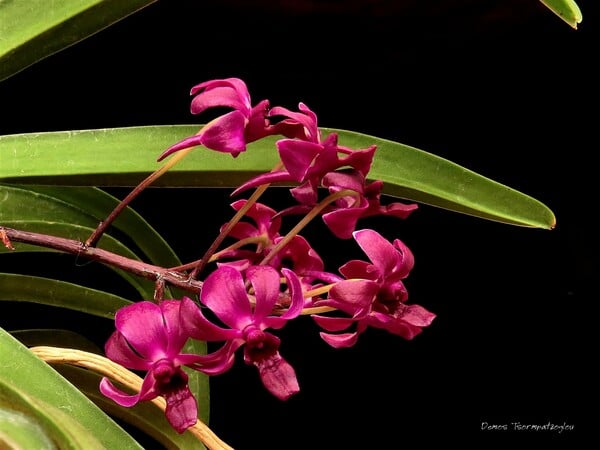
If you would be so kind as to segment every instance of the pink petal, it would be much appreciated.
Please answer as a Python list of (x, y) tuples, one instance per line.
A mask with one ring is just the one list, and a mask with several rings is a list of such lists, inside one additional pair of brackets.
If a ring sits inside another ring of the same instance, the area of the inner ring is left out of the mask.
[(322, 218), (328, 227), (335, 236), (341, 239), (347, 239), (351, 238), (355, 229), (358, 220), (366, 208), (362, 207), (356, 208), (339, 209), (329, 213), (323, 214)]
[(122, 406), (127, 407), (131, 407), (137, 404), (140, 400), (140, 394), (128, 394), (116, 388), (108, 378), (103, 377), (100, 383), (99, 388), (102, 394), (111, 399), (116, 403)]
[(292, 366), (283, 359), (278, 352), (273, 356), (254, 363), (257, 367), (264, 386), (274, 395), (281, 400), (286, 400), (293, 395), (300, 391), (295, 372)]
[(357, 260), (353, 260), (348, 262), (339, 268), (339, 272), (347, 278), (364, 278), (375, 281), (382, 275), (379, 271), (374, 265), (364, 261)]
[(168, 338), (164, 324), (162, 312), (159, 306), (151, 302), (145, 301), (141, 301), (127, 306), (118, 310), (115, 316), (115, 325), (118, 330), (141, 357), (154, 361), (166, 356), (166, 352), (168, 347)]
[(236, 110), (219, 117), (208, 124), (201, 130), (202, 144), (207, 148), (221, 152), (231, 153), (234, 157), (241, 152), (246, 150), (246, 143), (244, 135), (245, 122), (245, 118), (243, 114)]
[(344, 330), (351, 326), (355, 321), (353, 318), (339, 317), (334, 317), (318, 315), (312, 315), (313, 320), (322, 328), (327, 331), (336, 332)]
[(393, 246), (399, 251), (401, 255), (402, 261), (400, 266), (396, 268), (396, 277), (400, 279), (406, 278), (414, 266), (414, 256), (412, 252), (403, 242), (398, 239), (393, 241)]
[(281, 318), (287, 320), (298, 317), (302, 311), (304, 304), (304, 299), (301, 284), (299, 279), (293, 271), (283, 267), (282, 272), (286, 279), (291, 299), (290, 305), (287, 311), (281, 315)]
[(158, 157), (157, 161), (161, 161), (173, 153), (180, 150), (191, 147), (202, 145), (202, 136), (198, 134), (188, 137), (169, 147)]
[(234, 329), (243, 330), (248, 324), (252, 323), (252, 311), (242, 276), (236, 269), (224, 265), (220, 267), (208, 276), (205, 281), (202, 289), (201, 298), (202, 302), (212, 310), (225, 324)]
[(406, 306), (401, 317), (405, 321), (413, 325), (421, 327), (429, 326), (435, 318), (436, 314), (432, 313), (423, 307), (415, 304)]
[(396, 248), (388, 241), (375, 231), (370, 229), (357, 230), (353, 234), (354, 238), (361, 248), (377, 268), (385, 275), (390, 274), (399, 264), (401, 256)]
[(133, 351), (127, 341), (120, 332), (116, 331), (109, 338), (105, 344), (105, 353), (107, 357), (113, 361), (122, 365), (130, 369), (139, 370), (147, 370), (151, 367), (152, 362), (141, 357)]
[(243, 339), (235, 339), (237, 340), (228, 341), (216, 351), (205, 355), (200, 355), (194, 363), (188, 366), (194, 369), (211, 376), (221, 374), (229, 370), (233, 365), (235, 361), (235, 351), (244, 343)]
[(181, 313), (181, 329), (192, 338), (203, 341), (218, 341), (232, 339), (239, 335), (239, 331), (219, 327), (206, 319), (200, 309), (191, 299), (184, 297), (181, 302), (182, 302), (180, 313)]
[(285, 171), (277, 171), (275, 172), (270, 172), (262, 174), (252, 178), (235, 189), (231, 195), (231, 196), (235, 196), (244, 191), (248, 189), (256, 187), (265, 184), (280, 182), (293, 181), (293, 180), (289, 173)]
[(251, 283), (254, 289), (255, 297), (256, 301), (254, 309), (254, 323), (260, 323), (266, 317), (271, 314), (280, 294), (280, 277), (279, 272), (272, 267), (264, 265), (265, 266), (252, 266), (247, 269), (247, 277)]
[(228, 107), (243, 112), (247, 112), (247, 106), (234, 89), (230, 87), (219, 87), (199, 93), (192, 101), (190, 109), (192, 114), (199, 114), (212, 107)]
[(188, 338), (188, 334), (184, 332), (184, 330), (180, 322), (180, 308), (182, 304), (180, 300), (163, 300), (160, 305), (164, 319), (164, 326), (168, 339), (168, 343), (166, 351), (168, 355), (173, 356), (177, 355), (181, 350), (185, 344)]
[(339, 309), (355, 316), (360, 313), (366, 313), (373, 301), (379, 290), (379, 285), (373, 281), (367, 280), (345, 280), (337, 283), (333, 286), (328, 295), (329, 299), (336, 301)]
[(304, 180), (307, 173), (316, 156), (323, 150), (322, 145), (314, 143), (292, 139), (281, 139), (276, 144), (283, 164), (293, 180), (300, 182)]
[(237, 98), (246, 106), (243, 108), (249, 110), (251, 101), (247, 87), (244, 81), (238, 78), (228, 78), (224, 79), (220, 79), (210, 80), (196, 85), (191, 89), (190, 94), (195, 95), (202, 91), (206, 92), (218, 88), (225, 87), (233, 89)]
[(164, 396), (167, 404), (165, 411), (166, 418), (173, 427), (178, 433), (182, 433), (197, 422), (197, 403), (188, 386), (186, 385), (182, 388), (173, 392), (166, 393)]
[(332, 334), (321, 332), (320, 333), (321, 338), (328, 344), (334, 348), (347, 348), (353, 346), (357, 342), (359, 334), (355, 333)]

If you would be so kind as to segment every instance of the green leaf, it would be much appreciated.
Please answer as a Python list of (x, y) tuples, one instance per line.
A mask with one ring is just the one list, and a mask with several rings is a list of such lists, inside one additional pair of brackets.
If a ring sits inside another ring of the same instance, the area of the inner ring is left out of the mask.
[(132, 303), (125, 299), (109, 293), (62, 281), (47, 278), (5, 273), (0, 273), (0, 300), (31, 302), (70, 309), (105, 318), (113, 319), (115, 313), (118, 309)]
[(47, 364), (35, 356), (24, 346), (4, 330), (0, 328), (0, 352), (2, 359), (0, 366), (0, 410), (21, 412), (43, 429), (44, 434), (49, 435), (59, 448), (68, 449), (142, 449), (136, 441), (82, 393)]
[[(155, 160), (169, 145), (198, 131), (199, 125), (173, 125), (11, 135), (0, 136), (0, 181), (14, 183), (98, 186), (133, 186), (159, 167)], [(322, 128), (322, 132), (338, 132), (340, 144), (354, 148), (365, 148), (372, 144), (379, 146), (369, 178), (383, 180), (385, 194), (491, 220), (514, 225), (551, 229), (555, 224), (554, 214), (547, 206), (527, 195), (433, 154), (399, 143), (349, 131)], [(235, 159), (227, 154), (196, 148), (181, 162), (156, 181), (155, 186), (234, 187), (254, 176), (272, 169), (278, 159), (275, 147), (276, 137), (270, 137), (250, 144), (248, 150)]]
[[(99, 189), (91, 187), (27, 186), (0, 186), (0, 223), (6, 226), (58, 236), (81, 241), (86, 239), (101, 220), (107, 217), (120, 200)], [(140, 215), (130, 208), (126, 208), (114, 223), (114, 229), (123, 233), (135, 244), (152, 264), (164, 267), (174, 267), (182, 264), (171, 248), (165, 241)], [(139, 256), (113, 237), (105, 234), (99, 242), (98, 247), (129, 258), (141, 260)], [(152, 282), (111, 267), (139, 291), (141, 298), (153, 298), (154, 285)], [(34, 251), (37, 247), (18, 245), (16, 251)], [(167, 295), (176, 290), (167, 289)], [(7, 250), (0, 248), (0, 254)]]
[(86, 38), (150, 4), (157, 0), (62, 0), (58, 1), (36, 0), (0, 0), (0, 81), (13, 75), (42, 59)]
[[(127, 235), (143, 253), (151, 263), (163, 267), (173, 267), (181, 265), (181, 262), (172, 249), (162, 237), (150, 224), (132, 208), (128, 207), (122, 211), (111, 226)], [(119, 200), (115, 197), (98, 188), (82, 186), (75, 187), (71, 186), (35, 186), (30, 185), (22, 187), (30, 191), (45, 195), (75, 206), (86, 214), (94, 217), (96, 221), (104, 220), (118, 204)]]
[(10, 330), (11, 335), (28, 347), (39, 346), (48, 346), (64, 348), (71, 348), (97, 354), (103, 354), (103, 350), (86, 337), (70, 330), (60, 329), (25, 329), (21, 330)]
[[(75, 240), (79, 240), (83, 236), (89, 236), (92, 232), (94, 228), (62, 223), (40, 221), (36, 220), (22, 221), (14, 220), (1, 221), (4, 226), (18, 229), (22, 231), (27, 231), (62, 237)], [(105, 266), (118, 274), (137, 290), (141, 299), (148, 299), (153, 298), (155, 286), (153, 282), (134, 275), (124, 270), (119, 269), (109, 265)], [(98, 246), (106, 250), (131, 259), (140, 260), (135, 253), (131, 251), (124, 245), (109, 235), (103, 235)], [(55, 251), (47, 248), (31, 245), (18, 243), (14, 246), (14, 250), (10, 250), (4, 247), (0, 247), (0, 255), (5, 254), (12, 254), (16, 252), (38, 252)]]
[[(0, 448), (7, 450), (32, 449), (51, 449), (55, 448), (51, 438), (39, 424), (34, 419), (23, 412), (7, 408), (5, 409), (0, 406)], [(0, 390), (3, 385), (0, 382)]]
[(574, 0), (540, 0), (541, 2), (559, 17), (573, 28), (577, 29), (578, 24), (582, 22), (582, 14), (580, 8)]

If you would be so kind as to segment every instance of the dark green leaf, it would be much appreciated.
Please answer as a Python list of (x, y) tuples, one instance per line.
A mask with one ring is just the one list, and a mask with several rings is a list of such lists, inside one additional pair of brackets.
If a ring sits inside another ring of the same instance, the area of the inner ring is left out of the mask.
[(23, 301), (70, 309), (113, 320), (115, 313), (118, 309), (132, 303), (131, 302), (115, 295), (62, 281), (34, 276), (0, 273), (0, 300)]

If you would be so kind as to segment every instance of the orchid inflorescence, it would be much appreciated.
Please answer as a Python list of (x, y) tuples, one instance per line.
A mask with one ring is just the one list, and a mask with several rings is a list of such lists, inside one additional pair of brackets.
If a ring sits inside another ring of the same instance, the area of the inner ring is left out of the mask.
[[(321, 330), (320, 337), (333, 348), (351, 347), (368, 327), (378, 328), (411, 340), (433, 321), (435, 315), (421, 306), (407, 303), (408, 293), (403, 281), (414, 266), (414, 257), (409, 248), (397, 238), (392, 243), (373, 229), (356, 229), (359, 219), (379, 215), (406, 218), (418, 205), (397, 202), (387, 205), (381, 203), (382, 181), (367, 181), (376, 146), (363, 149), (353, 149), (339, 145), (336, 132), (322, 137), (315, 113), (301, 102), (296, 112), (282, 107), (271, 107), (267, 99), (253, 106), (245, 83), (237, 77), (204, 82), (192, 88), (191, 113), (198, 114), (215, 107), (232, 110), (207, 123), (198, 133), (171, 146), (158, 157), (159, 161), (200, 146), (237, 157), (247, 149), (247, 144), (269, 136), (282, 136), (276, 143), (280, 162), (269, 172), (253, 177), (235, 190), (233, 196), (256, 187), (253, 197), (232, 202), (234, 217), (222, 226), (218, 237), (202, 259), (174, 269), (201, 283), (196, 298), (163, 299), (163, 289), (157, 289), (156, 299), (134, 303), (116, 311), (115, 330), (104, 347), (107, 357), (126, 368), (145, 372), (142, 389), (134, 395), (121, 391), (105, 377), (99, 386), (103, 394), (125, 407), (161, 396), (167, 401), (166, 418), (179, 434), (197, 422), (197, 402), (188, 387), (185, 367), (210, 375), (223, 374), (233, 366), (237, 350), (243, 347), (244, 363), (255, 366), (266, 389), (283, 401), (300, 391), (294, 368), (279, 353), (281, 341), (273, 332), (300, 315), (310, 315)], [(332, 234), (339, 239), (354, 239), (368, 260), (352, 260), (342, 265), (337, 273), (328, 272), (320, 255), (299, 232), (310, 220), (319, 215)], [(294, 205), (278, 211), (258, 201), (261, 193), (272, 183), (290, 183)], [(182, 353), (188, 340), (223, 343), (216, 351), (203, 355)], [(302, 219), (286, 234), (282, 233), (283, 216), (302, 215)], [(222, 249), (218, 248), (225, 238), (234, 239), (234, 243)]]

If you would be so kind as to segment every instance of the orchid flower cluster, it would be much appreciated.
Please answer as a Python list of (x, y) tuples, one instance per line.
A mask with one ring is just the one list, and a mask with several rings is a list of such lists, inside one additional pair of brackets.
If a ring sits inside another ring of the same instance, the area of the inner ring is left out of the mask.
[[(192, 88), (191, 114), (199, 114), (216, 107), (231, 110), (207, 123), (198, 133), (171, 146), (158, 157), (158, 161), (200, 146), (236, 157), (246, 150), (248, 144), (268, 136), (282, 136), (276, 143), (280, 161), (273, 170), (250, 179), (234, 191), (233, 196), (255, 187), (252, 197), (232, 202), (235, 217), (222, 226), (219, 237), (201, 260), (178, 268), (191, 279), (202, 280), (196, 298), (164, 299), (160, 291), (154, 300), (134, 303), (117, 311), (115, 318), (116, 330), (107, 341), (105, 351), (108, 358), (130, 369), (146, 372), (141, 390), (133, 395), (122, 391), (104, 377), (100, 384), (101, 392), (125, 408), (161, 396), (167, 401), (166, 417), (175, 430), (181, 433), (197, 422), (197, 403), (189, 388), (185, 367), (210, 375), (222, 374), (232, 368), (238, 350), (242, 347), (244, 363), (257, 367), (263, 386), (278, 399), (285, 400), (298, 393), (300, 388), (294, 369), (280, 353), (281, 341), (275, 332), (300, 315), (311, 315), (324, 342), (335, 348), (351, 347), (368, 327), (376, 327), (410, 340), (432, 323), (435, 315), (421, 306), (408, 303), (408, 293), (404, 283), (414, 265), (413, 253), (400, 239), (389, 241), (373, 229), (356, 229), (359, 219), (377, 215), (406, 218), (418, 205), (397, 202), (387, 205), (381, 203), (382, 181), (368, 181), (369, 170), (377, 148), (353, 149), (339, 145), (337, 133), (321, 136), (316, 114), (301, 102), (297, 111), (271, 106), (267, 99), (253, 106), (246, 84), (237, 77), (207, 81)], [(366, 259), (347, 261), (335, 273), (327, 271), (324, 260), (300, 232), (307, 223), (318, 215), (336, 238), (354, 240), (365, 254)], [(278, 211), (258, 201), (261, 193), (272, 183), (288, 183), (295, 205)], [(213, 352), (203, 355), (183, 353), (184, 346), (189, 339), (222, 344)], [(283, 217), (301, 215), (299, 223), (286, 234), (283, 230)], [(217, 249), (226, 237), (235, 242), (221, 250)]]

